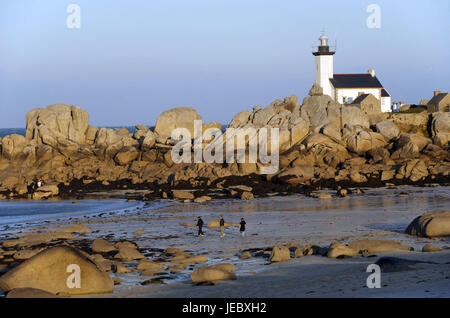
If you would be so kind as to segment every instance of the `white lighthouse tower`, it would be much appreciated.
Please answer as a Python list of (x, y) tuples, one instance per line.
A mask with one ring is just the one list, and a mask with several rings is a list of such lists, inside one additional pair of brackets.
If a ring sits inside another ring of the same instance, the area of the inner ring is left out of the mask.
[(335, 48), (330, 48), (328, 44), (328, 37), (323, 34), (319, 37), (320, 44), (318, 47), (314, 47), (312, 53), (315, 57), (315, 82), (319, 84), (322, 88), (325, 95), (329, 95), (334, 101), (335, 97), (334, 90), (329, 80), (333, 78), (333, 56), (335, 53)]

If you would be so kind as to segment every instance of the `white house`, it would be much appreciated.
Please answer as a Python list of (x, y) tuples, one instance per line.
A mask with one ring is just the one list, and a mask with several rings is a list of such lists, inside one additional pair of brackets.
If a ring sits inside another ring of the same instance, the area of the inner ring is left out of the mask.
[(334, 74), (333, 67), (333, 56), (336, 51), (335, 47), (328, 46), (328, 37), (322, 35), (319, 39), (321, 45), (313, 48), (313, 54), (315, 57), (315, 80), (322, 88), (324, 94), (328, 95), (334, 100), (342, 104), (351, 103), (361, 94), (372, 94), (380, 101), (382, 112), (391, 112), (391, 97), (387, 90), (383, 87), (377, 78), (373, 69), (369, 69), (367, 73), (355, 74)]

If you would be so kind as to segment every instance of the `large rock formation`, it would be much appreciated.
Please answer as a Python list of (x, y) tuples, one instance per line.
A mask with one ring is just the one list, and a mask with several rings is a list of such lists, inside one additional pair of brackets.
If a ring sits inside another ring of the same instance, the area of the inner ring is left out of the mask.
[(450, 137), (450, 112), (438, 112), (432, 114), (431, 125), (431, 132), (434, 143), (439, 146), (445, 148), (449, 147)]
[(318, 133), (321, 128), (328, 124), (331, 124), (340, 130), (344, 124), (355, 126), (359, 126), (367, 128), (369, 127), (369, 121), (366, 114), (357, 107), (356, 106), (344, 105), (338, 103), (332, 100), (330, 96), (326, 95), (321, 95), (315, 86), (313, 86), (309, 93), (309, 96), (304, 99), (300, 110), (302, 118), (308, 118), (311, 125), (311, 129)]
[(81, 144), (86, 143), (86, 134), (88, 127), (89, 116), (87, 112), (76, 106), (70, 106), (63, 104), (56, 104), (45, 107), (45, 109), (40, 108), (34, 109), (27, 113), (26, 118), (26, 140), (35, 140), (39, 144), (46, 144), (56, 148), (59, 142), (64, 140), (68, 140), (77, 144)]

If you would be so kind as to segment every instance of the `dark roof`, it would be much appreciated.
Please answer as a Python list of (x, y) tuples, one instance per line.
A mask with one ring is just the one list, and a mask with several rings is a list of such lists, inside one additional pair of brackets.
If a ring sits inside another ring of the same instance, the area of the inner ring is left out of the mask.
[(368, 97), (370, 96), (368, 95), (372, 95), (375, 98), (372, 94), (362, 94), (360, 95), (353, 100), (352, 104), (359, 104), (363, 101)]
[(383, 88), (381, 91), (381, 97), (390, 97), (390, 94)]
[(432, 98), (428, 103), (429, 104), (436, 105), (444, 99), (448, 94), (449, 93), (441, 93), (437, 95)]
[(329, 79), (335, 88), (381, 88), (383, 87), (375, 75), (374, 77), (367, 73), (362, 74), (334, 74), (332, 79)]

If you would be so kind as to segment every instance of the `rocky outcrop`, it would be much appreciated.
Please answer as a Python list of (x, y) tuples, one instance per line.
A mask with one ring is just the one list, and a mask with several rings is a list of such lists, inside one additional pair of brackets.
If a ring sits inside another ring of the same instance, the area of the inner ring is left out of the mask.
[(418, 236), (425, 237), (437, 237), (450, 236), (450, 211), (436, 211), (434, 212), (428, 212), (414, 219), (408, 226), (405, 231), (405, 233)]
[(86, 143), (86, 134), (88, 127), (89, 116), (87, 112), (76, 106), (70, 106), (63, 104), (48, 105), (45, 109), (40, 108), (34, 109), (27, 113), (26, 120), (26, 140), (34, 140), (39, 144), (45, 144), (57, 148), (58, 144), (63, 141), (69, 141), (78, 144)]
[(13, 160), (17, 159), (17, 157), (21, 155), (23, 151), (26, 146), (26, 140), (24, 136), (16, 134), (12, 134), (12, 135), (5, 136), (2, 140), (1, 148), (3, 157), (4, 157), (9, 160)]
[(431, 143), (431, 140), (428, 138), (420, 135), (414, 134), (402, 134), (397, 141), (395, 146), (395, 150), (391, 156), (392, 159), (406, 159), (415, 157), (418, 153), (422, 151), (427, 145)]
[(194, 120), (202, 120), (202, 117), (193, 108), (185, 107), (179, 107), (168, 110), (164, 112), (158, 117), (155, 128), (155, 133), (161, 138), (167, 139), (171, 137), (172, 131), (177, 128), (186, 128), (190, 133), (192, 138), (194, 138)]

